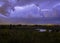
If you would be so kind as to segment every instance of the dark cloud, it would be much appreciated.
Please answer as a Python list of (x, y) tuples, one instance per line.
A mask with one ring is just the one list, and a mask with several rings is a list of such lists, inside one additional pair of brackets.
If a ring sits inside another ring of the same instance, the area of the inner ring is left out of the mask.
[(60, 24), (60, 18), (56, 17), (58, 18), (11, 18), (12, 25), (13, 24)]

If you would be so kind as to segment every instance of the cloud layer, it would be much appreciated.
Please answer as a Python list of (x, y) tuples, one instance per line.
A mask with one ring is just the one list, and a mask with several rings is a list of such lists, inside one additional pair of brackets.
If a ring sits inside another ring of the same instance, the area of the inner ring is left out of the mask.
[(14, 11), (11, 10), (10, 15), (6, 16), (5, 16), (2, 14), (0, 14), (0, 24), (60, 24), (60, 1), (58, 0), (17, 0), (19, 1), (15, 0), (17, 1), (13, 0), (9, 2), (13, 4), (11, 5), (14, 5)]

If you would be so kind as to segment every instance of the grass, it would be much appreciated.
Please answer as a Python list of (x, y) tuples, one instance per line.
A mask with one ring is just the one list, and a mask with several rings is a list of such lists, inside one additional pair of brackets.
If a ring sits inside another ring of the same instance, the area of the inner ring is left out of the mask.
[(43, 32), (43, 33), (36, 31), (23, 30), (17, 29), (0, 29), (0, 43), (60, 43), (60, 32), (49, 32), (51, 33), (47, 32)]

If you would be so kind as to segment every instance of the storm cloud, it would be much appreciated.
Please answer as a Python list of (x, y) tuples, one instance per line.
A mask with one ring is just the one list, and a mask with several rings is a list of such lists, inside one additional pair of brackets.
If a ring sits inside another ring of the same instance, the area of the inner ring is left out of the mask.
[[(11, 4), (11, 6), (7, 7), (10, 9), (5, 9), (11, 13), (7, 15), (8, 16), (1, 14), (0, 15), (0, 24), (60, 24), (60, 0), (11, 0), (13, 1), (8, 0)], [(14, 10), (14, 11), (11, 9), (9, 8), (13, 8)], [(0, 6), (3, 5), (2, 3)]]

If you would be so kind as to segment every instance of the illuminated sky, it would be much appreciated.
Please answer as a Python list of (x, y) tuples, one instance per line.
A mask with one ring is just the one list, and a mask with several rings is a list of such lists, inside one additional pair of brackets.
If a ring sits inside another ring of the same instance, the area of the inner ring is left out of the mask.
[[(8, 0), (8, 2), (5, 1), (3, 0), (3, 1), (2, 0), (0, 1), (0, 12), (1, 14), (0, 14), (0, 24), (60, 24), (60, 1), (59, 0), (19, 0), (17, 1), (17, 0), (12, 0), (10, 1), (10, 0)], [(13, 11), (13, 9), (15, 10)], [(2, 12), (2, 11), (4, 11)], [(9, 4), (8, 3), (9, 3)], [(6, 5), (5, 5), (6, 4)], [(8, 5), (9, 5), (9, 6)], [(4, 8), (4, 9), (3, 8)], [(11, 8), (12, 8), (12, 9)], [(3, 9), (3, 10), (2, 10)], [(4, 12), (4, 13), (3, 13)]]

